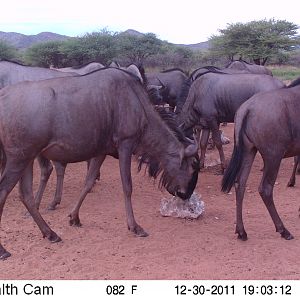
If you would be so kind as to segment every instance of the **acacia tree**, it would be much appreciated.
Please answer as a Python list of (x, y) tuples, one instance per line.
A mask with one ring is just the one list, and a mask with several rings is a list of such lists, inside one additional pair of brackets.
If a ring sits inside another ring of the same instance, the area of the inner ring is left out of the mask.
[(119, 34), (118, 39), (118, 44), (119, 52), (122, 56), (127, 58), (129, 61), (140, 64), (143, 64), (146, 59), (151, 56), (159, 53), (162, 49), (163, 42), (157, 38), (155, 34), (151, 33), (148, 33), (141, 36), (134, 35), (130, 34)]
[(63, 65), (63, 58), (64, 56), (60, 49), (64, 42), (62, 41), (48, 41), (50, 42), (45, 42), (36, 44), (27, 49), (24, 56), (25, 62), (32, 65), (37, 66), (44, 67), (48, 67), (52, 66), (57, 68), (58, 67), (62, 67)]
[(0, 41), (0, 59), (1, 59), (7, 60), (15, 58), (17, 55), (17, 51), (14, 47), (3, 41)]
[(299, 42), (299, 38), (297, 34), (298, 25), (284, 20), (269, 19), (271, 20), (267, 20), (253, 21), (246, 23), (229, 24), (227, 28), (219, 30), (220, 35), (215, 35), (210, 38), (211, 51), (216, 55), (225, 56), (232, 60), (235, 58), (247, 58), (258, 64), (264, 65), (269, 58), (277, 56), (282, 51), (292, 51)]

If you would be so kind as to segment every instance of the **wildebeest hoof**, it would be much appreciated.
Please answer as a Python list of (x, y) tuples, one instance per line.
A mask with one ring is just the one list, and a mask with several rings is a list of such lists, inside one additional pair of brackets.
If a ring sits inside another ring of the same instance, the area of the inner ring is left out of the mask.
[(293, 182), (289, 181), (287, 185), (287, 187), (294, 187), (295, 186), (295, 182), (291, 181)]
[(11, 254), (7, 251), (6, 250), (0, 253), (0, 260), (4, 260), (11, 256)]
[(238, 237), (237, 238), (243, 241), (245, 241), (249, 238), (247, 238), (247, 233), (245, 232), (241, 233), (238, 233)]
[(24, 217), (27, 218), (32, 218), (31, 214), (27, 211), (24, 213)]
[(58, 204), (50, 204), (47, 209), (50, 210), (55, 210), (56, 209), (56, 205)]
[(81, 227), (82, 225), (78, 216), (76, 217), (75, 217), (71, 215), (69, 215), (70, 219), (69, 221), (69, 225), (72, 226)]
[(148, 235), (149, 234), (145, 231), (144, 230), (143, 228), (138, 225), (136, 225), (133, 229), (127, 228), (131, 231), (137, 236), (140, 237), (147, 237)]
[(294, 239), (293, 235), (287, 230), (285, 229), (280, 233), (281, 235), (281, 237), (287, 240), (289, 240)]
[(52, 231), (49, 235), (46, 236), (50, 242), (55, 243), (60, 242), (61, 240), (61, 239), (56, 233)]

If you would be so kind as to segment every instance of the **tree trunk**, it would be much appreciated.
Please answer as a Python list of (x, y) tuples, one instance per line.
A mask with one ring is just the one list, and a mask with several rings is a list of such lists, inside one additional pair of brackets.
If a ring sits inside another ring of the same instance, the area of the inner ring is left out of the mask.
[(263, 60), (262, 65), (264, 66), (266, 63), (268, 59), (268, 57), (265, 57)]
[(253, 59), (253, 60), (256, 65), (260, 65), (261, 63), (260, 62), (260, 58), (257, 58)]

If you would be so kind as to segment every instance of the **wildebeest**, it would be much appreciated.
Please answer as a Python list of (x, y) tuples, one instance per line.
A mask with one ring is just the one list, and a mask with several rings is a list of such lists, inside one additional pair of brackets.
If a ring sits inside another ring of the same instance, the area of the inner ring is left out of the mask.
[(177, 104), (177, 100), (180, 94), (182, 87), (184, 83), (188, 78), (188, 77), (183, 70), (175, 68), (159, 72), (149, 72), (145, 74), (147, 79), (147, 83), (150, 85), (163, 86), (165, 89), (163, 93), (164, 98), (163, 99), (163, 103), (168, 104), (173, 112)]
[[(21, 64), (21, 63), (12, 61), (2, 60), (0, 63), (0, 89), (20, 82), (27, 81), (31, 81), (42, 80), (52, 78), (56, 78), (74, 76), (79, 76), (76, 72), (61, 72), (57, 70), (53, 69), (44, 68), (38, 67), (33, 67)], [(41, 176), (38, 191), (36, 195), (36, 200), (37, 206), (39, 206), (47, 181), (52, 171), (53, 167), (50, 161), (43, 157), (38, 156), (37, 159), (39, 163), (41, 170)], [(55, 203), (59, 203), (61, 198), (63, 180), (64, 176), (65, 166), (57, 162), (54, 165), (56, 170), (57, 180), (57, 186), (54, 198), (52, 202), (49, 207), (51, 209), (55, 208)]]
[(241, 71), (247, 71), (251, 73), (258, 74), (264, 74), (272, 76), (272, 72), (269, 69), (262, 65), (258, 65), (249, 63), (243, 60), (234, 60), (227, 64), (225, 68), (227, 69), (231, 69)]
[[(6, 198), (19, 180), (22, 201), (45, 237), (54, 242), (60, 241), (59, 237), (46, 223), (35, 206), (33, 199), (32, 184), (33, 161), (38, 154), (50, 160), (65, 163), (84, 161), (94, 157), (118, 154), (120, 170), (125, 202), (128, 229), (139, 237), (148, 235), (135, 220), (131, 204), (132, 184), (130, 168), (132, 154), (139, 156), (147, 154), (150, 159), (154, 157), (157, 171), (149, 174), (156, 177), (161, 173), (160, 185), (165, 188), (171, 193), (185, 199), (191, 196), (196, 185), (198, 176), (198, 162), (196, 158), (197, 148), (195, 144), (184, 146), (154, 110), (150, 103), (146, 92), (139, 79), (124, 70), (112, 68), (106, 68), (86, 75), (20, 83), (0, 90), (0, 140), (3, 171), (0, 183), (0, 217), (2, 213)], [(0, 259), (6, 258), (11, 255), (0, 243)]]
[(90, 62), (85, 64), (76, 66), (55, 69), (62, 72), (74, 72), (78, 74), (83, 75), (100, 69), (105, 67), (105, 66), (98, 62)]
[(211, 72), (200, 76), (194, 81), (188, 91), (186, 100), (181, 111), (178, 116), (179, 122), (186, 129), (192, 128), (197, 125), (203, 129), (200, 144), (201, 151), (200, 166), (204, 166), (205, 153), (210, 129), (212, 132), (212, 137), (219, 152), (222, 169), (225, 170), (225, 159), (222, 147), (222, 143), (219, 128), (220, 123), (227, 122), (232, 123), (236, 112), (240, 105), (256, 93), (280, 88), (284, 86), (281, 81), (268, 75), (258, 74), (223, 74)]
[(38, 67), (25, 66), (20, 63), (6, 60), (2, 60), (0, 63), (0, 89), (7, 86), (20, 82), (28, 80), (30, 81), (47, 79), (50, 78), (64, 77), (77, 75), (75, 73), (65, 73), (58, 71), (54, 69), (50, 69)]
[[(100, 179), (100, 174), (99, 170), (104, 160), (101, 155), (101, 157), (96, 157), (88, 161), (88, 168), (91, 166), (92, 170), (88, 170), (85, 181), (85, 184), (79, 198), (79, 203), (82, 203), (87, 194), (92, 188), (97, 178)], [(51, 162), (47, 159), (38, 155), (38, 160), (41, 167), (41, 178), (38, 190), (35, 199), (36, 207), (39, 208), (42, 198), (45, 189), (53, 168)], [(57, 176), (57, 181), (55, 194), (53, 199), (49, 205), (47, 209), (54, 210), (57, 205), (61, 203), (62, 197), (64, 176), (67, 164), (66, 163), (58, 162), (53, 161)], [(137, 77), (140, 81), (140, 82), (146, 86), (144, 73), (144, 69), (140, 66), (134, 64), (130, 64), (125, 67), (118, 66), (117, 68), (123, 69)], [(153, 97), (153, 91), (147, 88), (150, 99)], [(79, 225), (79, 220), (78, 222), (72, 221), (72, 216), (69, 224), (74, 225)], [(117, 153), (113, 156), (117, 159)], [(154, 95), (155, 99), (158, 95)]]
[(280, 233), (282, 237), (288, 240), (294, 238), (287, 229), (286, 229), (277, 212), (273, 200), (273, 190), (280, 165), (282, 159), (288, 157), (295, 156), (300, 154), (300, 125), (299, 121), (300, 107), (300, 77), (288, 87), (266, 92), (259, 93), (255, 95), (241, 106), (237, 112), (235, 119), (235, 136), (233, 153), (228, 167), (225, 172), (222, 182), (222, 191), (229, 192), (236, 181), (236, 207), (237, 211), (236, 230), (239, 239), (246, 240), (247, 236), (243, 223), (242, 212), (242, 204), (244, 196), (247, 179), (257, 151), (261, 154), (264, 163), (263, 174), (259, 187), (259, 193), (266, 206), (275, 226), (276, 231)]

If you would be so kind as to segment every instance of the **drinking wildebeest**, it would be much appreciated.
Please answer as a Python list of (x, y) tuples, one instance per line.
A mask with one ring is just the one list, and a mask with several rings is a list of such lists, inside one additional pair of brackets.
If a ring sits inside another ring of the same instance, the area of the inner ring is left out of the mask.
[(187, 91), (187, 97), (181, 112), (178, 116), (179, 123), (186, 129), (192, 128), (197, 125), (203, 129), (200, 144), (201, 151), (200, 162), (200, 166), (204, 168), (205, 153), (210, 129), (212, 132), (212, 137), (219, 152), (221, 162), (222, 170), (225, 170), (225, 160), (219, 128), (220, 123), (227, 122), (233, 122), (235, 114), (240, 105), (258, 92), (277, 89), (285, 86), (281, 81), (268, 75), (258, 74), (222, 74), (211, 72), (200, 76), (195, 80)]
[(247, 71), (251, 73), (258, 74), (264, 74), (272, 76), (272, 72), (269, 69), (262, 65), (258, 65), (249, 63), (243, 60), (234, 60), (227, 64), (225, 68), (226, 69), (230, 69), (242, 71)]
[(165, 89), (163, 94), (164, 96), (163, 103), (169, 104), (171, 110), (175, 111), (174, 110), (177, 104), (177, 100), (182, 88), (182, 86), (188, 77), (182, 70), (175, 68), (160, 72), (146, 73), (147, 83), (150, 85), (163, 86)]
[[(146, 92), (139, 79), (130, 73), (123, 70), (112, 68), (106, 68), (86, 75), (39, 81), (28, 81), (4, 88), (0, 92), (0, 140), (3, 171), (0, 183), (0, 218), (7, 196), (19, 180), (22, 201), (45, 237), (54, 242), (60, 241), (59, 237), (46, 223), (35, 206), (33, 199), (32, 184), (33, 161), (38, 154), (50, 160), (65, 163), (84, 161), (96, 157), (118, 154), (121, 178), (124, 195), (128, 229), (138, 236), (147, 236), (146, 232), (135, 220), (131, 203), (132, 183), (130, 168), (132, 154), (139, 156), (146, 153), (158, 163), (158, 171), (155, 175), (161, 174), (160, 186), (164, 187), (171, 193), (185, 199), (190, 197), (196, 186), (198, 175), (197, 145), (191, 143), (185, 147), (154, 110), (150, 103)], [(11, 255), (0, 243), (0, 259), (6, 258)]]
[(242, 105), (237, 112), (235, 119), (235, 137), (233, 153), (228, 167), (225, 172), (222, 183), (222, 191), (229, 192), (236, 181), (236, 207), (237, 211), (236, 230), (239, 239), (246, 240), (247, 236), (243, 223), (242, 212), (242, 204), (244, 196), (247, 179), (257, 151), (261, 154), (264, 163), (263, 174), (259, 188), (259, 193), (266, 206), (275, 226), (276, 231), (280, 233), (282, 237), (288, 240), (294, 238), (287, 229), (286, 229), (277, 212), (273, 200), (273, 190), (282, 158), (296, 156), (300, 154), (300, 125), (299, 121), (300, 107), (300, 77), (288, 87), (266, 92), (256, 94)]
[[(89, 191), (91, 190), (98, 175), (102, 164), (106, 157), (102, 155), (91, 159), (86, 178), (84, 187), (77, 202), (69, 215), (70, 219), (69, 221), (70, 225), (81, 226), (79, 215), (79, 211), (82, 204)], [(155, 111), (157, 111), (164, 122), (171, 130), (175, 134), (177, 138), (184, 146), (188, 146), (189, 144), (194, 143), (197, 145), (197, 140), (193, 141), (189, 140), (184, 134), (184, 133), (180, 128), (177, 123), (175, 115), (173, 112), (166, 111), (163, 107), (155, 107)], [(149, 153), (145, 153), (138, 157), (139, 166), (138, 168), (140, 171), (144, 163), (147, 166), (150, 177), (156, 178), (159, 174), (161, 170), (160, 164), (155, 157), (149, 156)], [(192, 180), (189, 184), (193, 185), (195, 184)], [(118, 159), (117, 154), (113, 157)], [(198, 159), (198, 155), (196, 155), (196, 162)], [(195, 176), (194, 180), (198, 179)]]
[(90, 62), (82, 65), (69, 67), (55, 69), (62, 72), (74, 72), (78, 74), (83, 75), (100, 69), (105, 67), (105, 66), (98, 62)]

